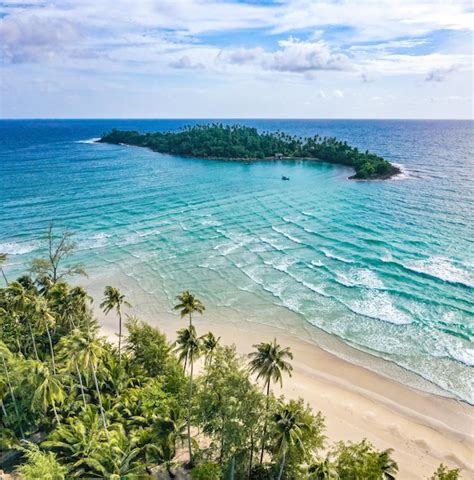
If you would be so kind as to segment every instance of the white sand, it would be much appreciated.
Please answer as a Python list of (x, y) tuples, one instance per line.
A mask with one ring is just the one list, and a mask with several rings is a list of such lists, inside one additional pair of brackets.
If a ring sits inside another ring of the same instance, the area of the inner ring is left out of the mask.
[[(321, 410), (326, 418), (328, 443), (343, 440), (358, 441), (365, 437), (380, 449), (391, 448), (395, 450), (393, 455), (400, 467), (399, 478), (404, 480), (429, 478), (441, 462), (448, 466), (461, 468), (466, 479), (474, 478), (474, 407), (458, 401), (416, 390), (359, 366), (354, 365), (323, 350), (315, 345), (281, 329), (245, 321), (225, 323), (196, 318), (194, 323), (200, 335), (212, 330), (224, 344), (234, 343), (240, 353), (245, 354), (253, 349), (252, 345), (262, 341), (271, 341), (275, 336), (281, 345), (290, 346), (294, 356), (292, 378), (285, 378), (282, 393), (291, 398), (303, 397), (315, 411)], [(173, 340), (177, 329), (185, 325), (185, 321), (168, 313), (165, 319), (152, 322)], [(101, 317), (104, 333), (110, 336), (116, 328), (116, 319)], [(275, 386), (275, 393), (280, 393), (280, 389)]]

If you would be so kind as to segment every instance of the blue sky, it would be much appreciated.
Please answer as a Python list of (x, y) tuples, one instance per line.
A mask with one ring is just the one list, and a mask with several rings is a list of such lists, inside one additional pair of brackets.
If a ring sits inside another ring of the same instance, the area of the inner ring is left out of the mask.
[(82, 118), (109, 117), (166, 118), (196, 117), (347, 118), (470, 118), (472, 114), (474, 9), (469, 1), (385, 0), (18, 0), (0, 2), (0, 118)]

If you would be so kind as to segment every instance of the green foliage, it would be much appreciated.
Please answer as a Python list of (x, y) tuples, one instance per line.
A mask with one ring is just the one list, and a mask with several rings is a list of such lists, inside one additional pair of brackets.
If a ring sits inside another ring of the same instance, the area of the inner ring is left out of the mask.
[(189, 126), (178, 132), (161, 132), (142, 134), (135, 131), (125, 131), (113, 130), (102, 137), (100, 141), (105, 143), (124, 144), (146, 147), (158, 152), (172, 154), (207, 158), (256, 159), (271, 158), (280, 155), (286, 158), (305, 158), (318, 159), (323, 161), (351, 166), (357, 171), (354, 177), (359, 179), (381, 177), (397, 173), (399, 170), (381, 157), (368, 152), (364, 153), (346, 143), (333, 138), (316, 136), (302, 139), (279, 131), (275, 133), (260, 133), (254, 128), (239, 125), (225, 126), (221, 124)]
[(199, 465), (192, 470), (191, 475), (192, 480), (220, 480), (223, 478), (221, 469), (219, 465), (211, 462), (207, 462)]
[(449, 469), (449, 468), (442, 464), (440, 464), (436, 471), (433, 475), (429, 480), (461, 480), (460, 471), (458, 468), (453, 469)]
[(272, 440), (272, 448), (274, 453), (280, 460), (280, 468), (284, 460), (284, 470), (281, 472), (286, 474), (286, 478), (300, 478), (303, 474), (302, 466), (311, 462), (315, 451), (323, 447), (324, 439), (324, 419), (320, 411), (315, 416), (310, 407), (304, 404), (303, 399), (291, 400), (287, 403), (279, 403), (273, 416), (274, 420), (273, 427), (270, 437)]
[(218, 458), (221, 465), (228, 467), (233, 456), (241, 457), (241, 461), (236, 462), (236, 478), (242, 478), (252, 455), (256, 456), (257, 440), (260, 436), (263, 428), (262, 413), (265, 408), (265, 402), (264, 395), (252, 384), (248, 372), (244, 367), (236, 354), (235, 347), (220, 347), (216, 349), (213, 363), (206, 366), (197, 398), (196, 414), (198, 422), (204, 433), (212, 439), (207, 451), (208, 455), (212, 458)]
[(358, 443), (350, 442), (338, 442), (331, 453), (335, 458), (335, 465), (340, 480), (378, 480), (395, 478), (394, 476), (398, 470), (397, 464), (390, 458), (391, 450), (381, 452), (376, 450), (371, 443), (365, 439)]
[[(274, 342), (257, 344), (248, 364), (237, 355), (235, 347), (222, 346), (211, 331), (199, 337), (193, 324), (178, 331), (176, 342), (172, 346), (159, 330), (131, 317), (127, 323), (129, 334), (122, 356), (106, 339), (100, 337), (97, 322), (92, 318), (89, 296), (83, 288), (70, 286), (63, 279), (48, 283), (42, 278), (23, 276), (0, 290), (0, 449), (18, 448), (24, 438), (32, 438), (42, 446), (29, 445), (22, 460), (15, 466), (25, 478), (147, 478), (150, 468), (160, 465), (169, 472), (174, 468), (178, 451), (187, 444), (190, 462), (196, 461), (192, 479), (249, 478), (256, 480), (293, 479), (393, 480), (399, 470), (390, 450), (378, 451), (366, 439), (359, 443), (337, 443), (324, 461), (315, 461), (324, 441), (324, 420), (321, 413), (314, 414), (302, 399), (287, 401), (275, 398), (271, 391), (272, 383), (281, 383), (285, 373), (291, 373), (292, 352)], [(205, 310), (203, 304), (188, 292), (182, 292), (177, 309), (185, 316)], [(454, 480), (460, 478), (458, 469), (450, 470), (442, 464), (430, 480)], [(105, 309), (116, 309), (124, 304), (124, 296), (110, 287)], [(194, 371), (195, 362), (203, 353), (205, 357), (197, 376)], [(254, 375), (264, 383), (264, 390), (255, 382)]]
[(21, 476), (25, 480), (36, 480), (40, 479), (47, 480), (62, 480), (66, 478), (67, 472), (67, 468), (58, 462), (55, 455), (51, 452), (43, 452), (37, 445), (28, 442), (23, 450), (27, 461), (21, 465), (18, 470)]

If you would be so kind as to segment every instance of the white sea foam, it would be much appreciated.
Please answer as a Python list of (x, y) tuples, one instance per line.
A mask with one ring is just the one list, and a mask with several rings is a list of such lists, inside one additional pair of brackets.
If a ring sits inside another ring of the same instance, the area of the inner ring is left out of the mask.
[(391, 178), (393, 180), (404, 180), (411, 177), (410, 176), (410, 175), (404, 164), (397, 163), (393, 163), (393, 165), (399, 168), (401, 172), (401, 173)]
[(380, 292), (374, 291), (369, 293), (364, 300), (358, 300), (349, 305), (349, 307), (354, 313), (375, 319), (398, 325), (410, 324), (412, 321), (410, 317), (405, 313), (396, 308), (390, 296), (387, 292)]
[(74, 143), (88, 144), (92, 144), (97, 143), (100, 139), (100, 137), (96, 137), (98, 138), (94, 138), (83, 140), (79, 140)]
[(471, 367), (474, 366), (474, 348), (467, 348), (459, 349), (449, 348), (447, 349), (449, 356), (459, 362)]
[(38, 242), (7, 242), (5, 243), (0, 243), (0, 252), (9, 255), (22, 255), (33, 251), (38, 248)]
[(336, 281), (348, 287), (359, 286), (365, 287), (371, 289), (383, 289), (384, 285), (383, 281), (372, 271), (368, 269), (361, 269), (351, 268), (347, 274), (340, 272), (336, 272)]
[(222, 224), (222, 223), (216, 220), (203, 220), (201, 223), (201, 225), (206, 226), (221, 226)]
[(469, 287), (474, 287), (474, 278), (472, 274), (466, 270), (453, 264), (451, 260), (445, 257), (439, 256), (434, 256), (424, 260), (419, 260), (404, 264), (405, 268), (410, 270), (437, 278), (446, 282), (462, 284)]
[(292, 241), (299, 244), (303, 244), (303, 242), (282, 229), (277, 229), (279, 228), (273, 226), (270, 228), (276, 232), (282, 235)]
[(354, 262), (341, 256), (339, 256), (325, 249), (321, 249), (322, 253), (328, 258), (343, 262), (344, 263), (350, 264)]

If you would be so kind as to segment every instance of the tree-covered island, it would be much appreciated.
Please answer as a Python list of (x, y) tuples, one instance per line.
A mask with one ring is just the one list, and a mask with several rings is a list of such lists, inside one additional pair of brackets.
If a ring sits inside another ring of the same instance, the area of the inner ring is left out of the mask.
[(363, 152), (335, 138), (318, 136), (302, 138), (279, 131), (275, 133), (259, 133), (256, 128), (238, 125), (226, 126), (218, 124), (188, 126), (177, 132), (161, 132), (140, 134), (136, 131), (121, 131), (115, 129), (104, 135), (99, 141), (103, 143), (118, 144), (146, 147), (156, 152), (201, 158), (246, 160), (281, 159), (293, 159), (316, 160), (353, 167), (356, 173), (350, 179), (386, 179), (400, 173), (400, 169), (381, 157), (367, 151)]

